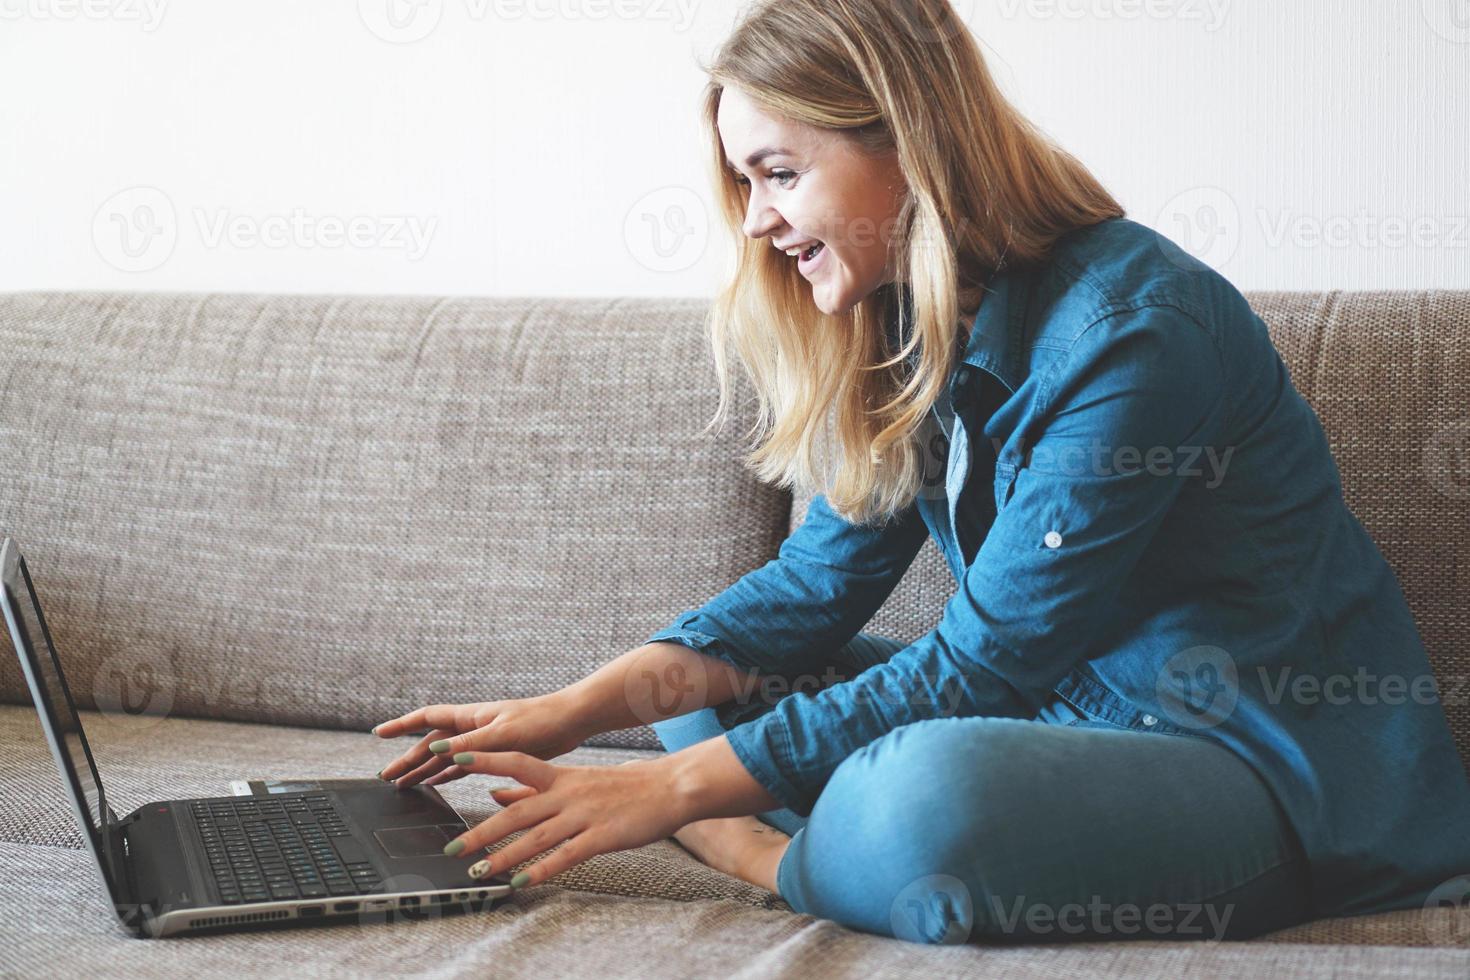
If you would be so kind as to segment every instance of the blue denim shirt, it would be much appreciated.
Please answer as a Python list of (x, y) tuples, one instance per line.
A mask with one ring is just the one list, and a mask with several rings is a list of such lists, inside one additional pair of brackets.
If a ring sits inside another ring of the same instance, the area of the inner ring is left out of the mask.
[[(838, 517), (820, 493), (775, 558), (648, 638), (682, 643), (746, 669), (797, 679), (773, 709), (728, 731), (729, 742), (749, 772), (785, 806), (806, 815), (834, 769), (853, 751), (903, 724), (950, 715), (1034, 718), (1054, 705), (1123, 729), (1220, 741), (1253, 765), (1284, 809), (1310, 862), (1317, 915), (1347, 914), (1418, 905), (1435, 886), (1470, 869), (1470, 782), (1453, 745), (1425, 649), (1391, 568), (1343, 500), (1338, 471), (1318, 418), (1293, 385), (1263, 323), (1231, 283), (1145, 226), (1121, 217), (1067, 234), (1043, 266), (1004, 270), (990, 282), (937, 416), (952, 425), (940, 492), (925, 492), (887, 524), (854, 525)], [(928, 535), (936, 541), (959, 586), (935, 626), (886, 662), (817, 691), (831, 655), (861, 630), (898, 583)]]

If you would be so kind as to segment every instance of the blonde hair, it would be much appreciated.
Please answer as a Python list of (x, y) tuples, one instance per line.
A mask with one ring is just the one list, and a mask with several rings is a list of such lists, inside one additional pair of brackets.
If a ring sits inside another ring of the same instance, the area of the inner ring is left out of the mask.
[[(717, 201), (735, 241), (735, 272), (711, 304), (707, 323), (721, 395), (711, 427), (725, 419), (730, 401), (730, 352), (741, 361), (753, 382), (759, 408), (744, 463), (761, 481), (796, 491), (824, 492), (834, 510), (852, 523), (887, 520), (910, 504), (921, 488), (930, 411), (954, 367), (961, 313), (979, 309), (985, 283), (1002, 267), (1045, 262), (1057, 237), (1125, 212), (1083, 165), (1055, 144), (1005, 100), (985, 65), (979, 46), (947, 0), (764, 0), (747, 9), (710, 64), (702, 108)], [(783, 253), (742, 233), (748, 192), (727, 166), (716, 119), (724, 87), (735, 86), (769, 113), (838, 133), (869, 154), (893, 153), (908, 187), (892, 237), (896, 277), (837, 317), (814, 307), (809, 288)], [(896, 323), (897, 350), (888, 337), (888, 323)]]

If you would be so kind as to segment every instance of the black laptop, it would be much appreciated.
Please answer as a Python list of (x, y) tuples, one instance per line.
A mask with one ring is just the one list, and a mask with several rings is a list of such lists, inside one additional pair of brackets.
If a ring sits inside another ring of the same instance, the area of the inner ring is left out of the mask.
[(43, 616), (31, 576), (14, 540), (6, 537), (0, 547), (4, 616), (81, 833), (120, 921), (133, 934), (152, 937), (347, 918), (372, 921), (488, 909), (511, 892), (508, 872), (476, 880), (466, 874), (475, 855), (444, 856), (442, 847), (468, 827), (433, 787), (417, 785), (405, 790), (377, 780), (323, 782), (320, 790), (148, 802), (119, 820), (111, 806)]

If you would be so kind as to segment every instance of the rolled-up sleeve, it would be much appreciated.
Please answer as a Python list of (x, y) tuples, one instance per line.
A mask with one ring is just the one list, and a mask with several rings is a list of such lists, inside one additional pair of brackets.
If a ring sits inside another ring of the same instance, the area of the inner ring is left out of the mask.
[(1197, 448), (1218, 446), (1228, 428), (1225, 370), (1217, 345), (1203, 325), (1180, 308), (1158, 304), (1108, 315), (1082, 329), (1039, 397), (1031, 445), (1016, 475), (1010, 499), (997, 515), (934, 630), (853, 679), (810, 694), (796, 692), (780, 700), (771, 711), (731, 730), (728, 738), (749, 769), (786, 807), (806, 815), (831, 774), (845, 757), (889, 731), (922, 719), (952, 716), (1034, 717), (1063, 677), (1085, 657), (1114, 600), (1175, 501), (1190, 484), (1207, 493), (1196, 469), (1180, 464)]
[(782, 543), (775, 558), (749, 572), (699, 608), (682, 611), (670, 625), (652, 634), (645, 642), (666, 641), (678, 642), (742, 668), (787, 675), (820, 670), (831, 662), (831, 655), (856, 635), (891, 593), (921, 548), (928, 531), (915, 505), (883, 524), (852, 524), (837, 514), (821, 493), (813, 495), (803, 522)]

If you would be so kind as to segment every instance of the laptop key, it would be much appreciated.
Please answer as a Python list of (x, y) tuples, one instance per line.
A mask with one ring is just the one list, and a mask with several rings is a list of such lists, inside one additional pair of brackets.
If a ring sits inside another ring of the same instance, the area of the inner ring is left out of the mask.
[(369, 856), (361, 843), (354, 839), (348, 837), (336, 839), (333, 843), (342, 862), (350, 867), (354, 864), (369, 864)]

